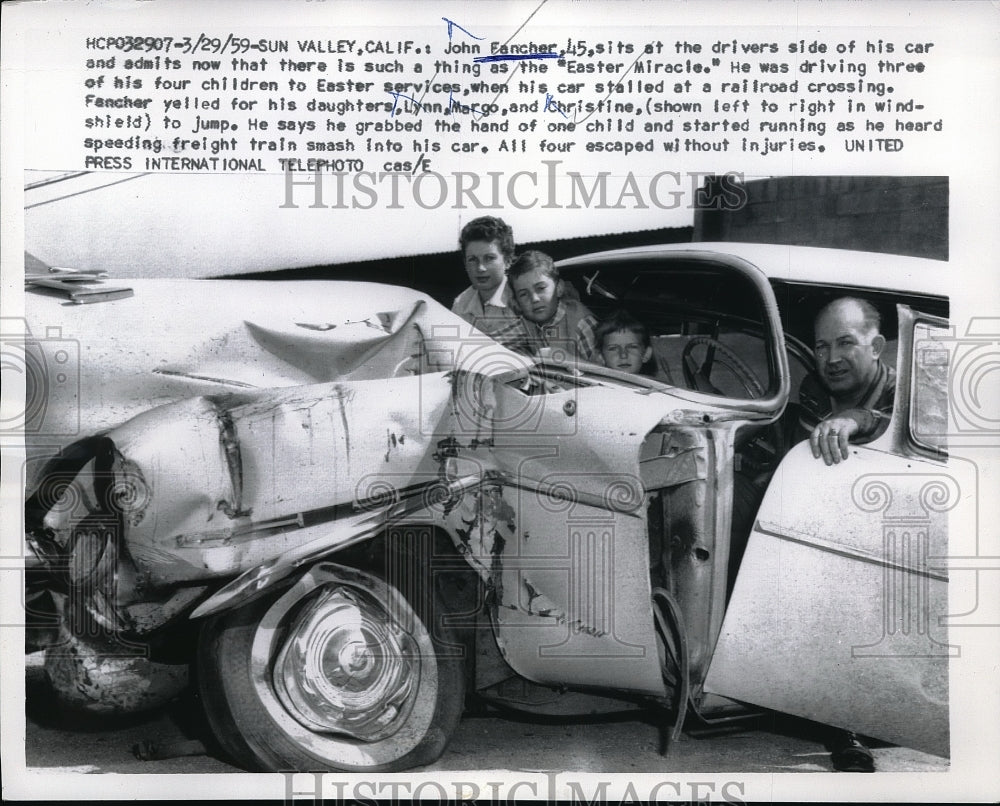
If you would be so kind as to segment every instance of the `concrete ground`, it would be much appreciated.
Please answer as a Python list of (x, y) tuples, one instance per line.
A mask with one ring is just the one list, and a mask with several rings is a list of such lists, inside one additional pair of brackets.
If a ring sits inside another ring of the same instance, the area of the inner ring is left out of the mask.
[[(659, 752), (659, 728), (648, 718), (630, 716), (591, 721), (545, 721), (487, 710), (481, 715), (466, 715), (442, 757), (424, 771), (501, 770), (539, 770), (623, 773), (797, 773), (831, 771), (830, 758), (810, 723), (778, 715), (763, 721), (759, 727), (706, 738), (683, 737), (663, 757)], [(29, 656), (26, 684), (26, 765), (30, 768), (69, 772), (158, 773), (209, 773), (240, 772), (237, 768), (210, 755), (198, 754), (152, 761), (137, 760), (131, 748), (144, 741), (167, 744), (200, 738), (204, 735), (196, 700), (188, 695), (160, 712), (114, 720), (70, 715), (58, 707), (50, 693), (39, 655)], [(876, 744), (872, 747), (878, 772), (928, 772), (948, 770), (948, 760), (904, 748)]]

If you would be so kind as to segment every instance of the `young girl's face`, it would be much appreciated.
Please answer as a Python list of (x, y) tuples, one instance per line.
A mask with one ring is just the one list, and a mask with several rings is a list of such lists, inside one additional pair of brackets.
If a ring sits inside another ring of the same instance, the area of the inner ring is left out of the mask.
[(545, 324), (553, 318), (557, 309), (559, 298), (559, 284), (541, 270), (536, 268), (522, 275), (512, 278), (510, 282), (519, 307), (523, 316), (527, 319), (538, 324)]
[(652, 352), (651, 347), (644, 347), (640, 338), (637, 334), (624, 330), (620, 330), (609, 334), (605, 337), (601, 346), (601, 353), (606, 366), (630, 373), (639, 373), (643, 364), (651, 357)]

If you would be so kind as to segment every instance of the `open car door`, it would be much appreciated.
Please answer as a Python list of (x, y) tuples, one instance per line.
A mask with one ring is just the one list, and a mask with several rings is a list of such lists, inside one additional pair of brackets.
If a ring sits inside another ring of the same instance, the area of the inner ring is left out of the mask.
[(870, 444), (852, 446), (849, 460), (828, 467), (812, 456), (808, 443), (797, 444), (783, 459), (760, 506), (705, 684), (707, 691), (944, 756), (949, 754), (948, 662), (959, 650), (948, 643), (944, 618), (948, 612), (948, 517), (961, 503), (967, 465), (957, 461), (946, 463), (944, 436), (947, 432), (947, 349), (914, 349), (948, 337), (947, 322), (899, 306), (899, 341), (896, 404), (888, 431)]

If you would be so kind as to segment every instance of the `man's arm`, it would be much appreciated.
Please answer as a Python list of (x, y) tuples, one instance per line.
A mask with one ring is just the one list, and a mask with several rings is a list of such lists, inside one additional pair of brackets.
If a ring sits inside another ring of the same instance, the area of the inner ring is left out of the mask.
[(815, 458), (822, 458), (827, 465), (835, 464), (849, 457), (848, 446), (850, 442), (859, 444), (872, 441), (883, 434), (888, 427), (894, 404), (896, 376), (891, 369), (883, 367), (878, 380), (864, 400), (863, 406), (830, 413), (828, 408), (823, 412), (824, 400), (804, 381), (799, 393), (805, 412), (820, 420), (810, 430), (809, 441)]
[(814, 458), (822, 458), (827, 466), (838, 463), (848, 458), (850, 441), (856, 438), (863, 424), (867, 426), (866, 410), (847, 410), (820, 422), (813, 429), (808, 438)]
[(870, 441), (883, 434), (888, 425), (891, 412), (865, 409), (848, 409), (831, 416), (817, 424), (811, 432), (809, 439), (814, 458), (822, 458), (827, 466), (847, 459), (849, 455), (848, 447), (850, 442), (861, 443)]

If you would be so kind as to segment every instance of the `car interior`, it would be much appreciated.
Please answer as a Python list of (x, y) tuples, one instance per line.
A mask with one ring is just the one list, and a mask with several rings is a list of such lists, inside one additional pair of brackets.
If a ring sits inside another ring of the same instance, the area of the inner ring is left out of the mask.
[[(672, 260), (667, 263), (625, 260), (575, 268), (563, 274), (578, 290), (582, 300), (600, 320), (620, 309), (649, 327), (653, 358), (642, 370), (657, 382), (714, 396), (742, 399), (763, 397), (778, 384), (769, 362), (765, 337), (763, 303), (752, 283), (725, 266)], [(812, 325), (818, 311), (831, 300), (845, 295), (864, 296), (877, 306), (882, 317), (882, 331), (887, 339), (885, 362), (894, 367), (897, 359), (897, 302), (909, 303), (929, 312), (947, 314), (938, 303), (875, 291), (772, 280), (784, 331), (790, 378), (789, 403), (777, 424), (742, 428), (738, 437), (734, 465), (733, 511), (729, 581), (731, 589), (761, 496), (782, 458), (798, 440), (799, 390), (808, 374), (815, 372)]]

